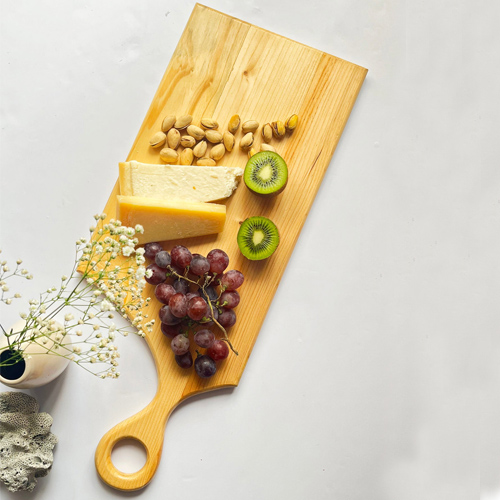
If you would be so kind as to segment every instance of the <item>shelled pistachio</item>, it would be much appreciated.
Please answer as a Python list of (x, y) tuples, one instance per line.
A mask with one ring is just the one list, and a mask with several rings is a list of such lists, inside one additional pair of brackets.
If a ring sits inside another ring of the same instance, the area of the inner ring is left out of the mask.
[(294, 114), (293, 114), (286, 120), (285, 125), (287, 131), (289, 132), (293, 132), (294, 131), (298, 124), (298, 115)]
[(234, 135), (237, 131), (240, 125), (240, 118), (238, 114), (232, 116), (229, 122), (228, 127), (228, 131)]

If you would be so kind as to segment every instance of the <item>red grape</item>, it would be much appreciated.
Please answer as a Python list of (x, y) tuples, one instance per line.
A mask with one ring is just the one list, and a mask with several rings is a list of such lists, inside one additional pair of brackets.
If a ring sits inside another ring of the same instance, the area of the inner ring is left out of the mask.
[(174, 325), (169, 325), (165, 323), (161, 322), (161, 330), (164, 335), (172, 338), (179, 334), (181, 325), (180, 324)]
[(170, 254), (166, 251), (162, 250), (155, 255), (155, 263), (160, 267), (165, 269), (166, 268), (171, 264), (171, 258)]
[(190, 264), (190, 272), (198, 276), (202, 276), (210, 271), (210, 266), (209, 262), (206, 257), (201, 256), (194, 256)]
[(174, 325), (179, 324), (182, 320), (182, 319), (173, 315), (168, 305), (163, 305), (159, 312), (159, 316), (162, 323), (164, 323), (168, 325)]
[(194, 364), (196, 373), (202, 378), (208, 378), (214, 375), (216, 371), (216, 365), (213, 359), (206, 355), (201, 355), (196, 358)]
[(228, 291), (233, 291), (240, 287), (243, 284), (244, 278), (243, 274), (237, 270), (230, 270), (220, 278), (220, 283), (223, 288)]
[(162, 245), (158, 242), (151, 242), (144, 245), (144, 249), (145, 251), (144, 256), (149, 259), (154, 259), (157, 253), (163, 250)]
[(238, 292), (236, 291), (227, 291), (222, 293), (220, 299), (220, 303), (221, 307), (224, 307), (228, 309), (233, 309), (238, 305), (240, 301), (240, 297)]
[(207, 351), (207, 355), (215, 361), (223, 360), (227, 358), (229, 354), (229, 348), (226, 342), (222, 340), (215, 340), (212, 344)]
[(211, 286), (207, 286), (209, 287), (205, 287), (205, 294), (202, 288), (198, 289), (198, 294), (208, 303), (207, 294), (211, 301), (215, 301), (217, 299), (218, 295), (218, 294), (215, 288)]
[(171, 313), (175, 316), (179, 318), (183, 318), (187, 313), (187, 309), (188, 303), (187, 299), (185, 295), (181, 293), (176, 293), (170, 298), (168, 306), (169, 306)]
[(150, 277), (145, 277), (146, 282), (153, 285), (157, 285), (162, 282), (166, 281), (166, 274), (165, 270), (161, 268), (154, 263), (147, 266), (147, 272), (149, 269), (152, 273)]
[(168, 304), (170, 297), (176, 293), (176, 292), (172, 285), (169, 284), (164, 282), (159, 284), (158, 284), (155, 289), (155, 295), (158, 300), (162, 303), (164, 304)]
[(211, 346), (215, 339), (215, 337), (214, 333), (210, 330), (206, 329), (202, 329), (197, 332), (194, 336), (194, 340), (196, 344), (200, 347), (205, 348), (207, 348)]
[(183, 279), (177, 279), (177, 280), (173, 282), (173, 287), (178, 293), (187, 294), (189, 291), (189, 285), (187, 281)]
[(189, 351), (182, 355), (175, 355), (175, 359), (177, 364), (182, 368), (186, 368), (184, 369), (190, 368), (193, 364), (193, 359), (190, 351)]
[(171, 343), (171, 347), (175, 355), (182, 355), (189, 351), (190, 343), (189, 338), (182, 334), (178, 334), (172, 339)]
[(228, 328), (234, 325), (236, 321), (236, 316), (235, 312), (231, 309), (226, 309), (219, 315), (218, 320), (221, 326), (225, 327), (223, 328)]
[(190, 251), (185, 247), (181, 245), (178, 245), (171, 249), (171, 258), (173, 263), (183, 269), (185, 269), (190, 263), (192, 259), (192, 255)]
[(190, 318), (195, 321), (199, 321), (200, 320), (207, 315), (208, 309), (209, 309), (207, 304), (200, 296), (195, 296), (189, 300), (187, 309), (187, 313)]
[(210, 265), (210, 272), (217, 274), (222, 274), (229, 264), (229, 258), (227, 254), (223, 250), (219, 249), (213, 249), (207, 254), (207, 259)]

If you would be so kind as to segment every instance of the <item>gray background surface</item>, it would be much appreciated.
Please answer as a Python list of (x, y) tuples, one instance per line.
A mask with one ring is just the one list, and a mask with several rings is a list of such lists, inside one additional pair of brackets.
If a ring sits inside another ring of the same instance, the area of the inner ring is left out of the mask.
[[(121, 497), (211, 499), (471, 500), (500, 499), (500, 331), (500, 171), (499, 167), (500, 7), (495, 1), (345, 1), (281, 2), (212, 0), (206, 5), (368, 68), (369, 73), (281, 283), (238, 388), (195, 398), (176, 409), (167, 425), (162, 462), (152, 483), (142, 492), (124, 495), (106, 487), (96, 475), (92, 455), (101, 436), (119, 421), (143, 408), (155, 394), (156, 375), (147, 346), (135, 337), (121, 340), (120, 379), (101, 382), (73, 366), (51, 385), (30, 392), (54, 418), (53, 430), (59, 437), (53, 470), (32, 495), (2, 493), (2, 498), (77, 499)], [(20, 258), (36, 278), (22, 289), (26, 299), (58, 281), (72, 264), (74, 240), (86, 234), (94, 213), (102, 210), (117, 177), (117, 163), (126, 157), (195, 2), (191, 1), (0, 1), (0, 90), (1, 246), (8, 261)], [(121, 448), (114, 459), (125, 470), (134, 470), (142, 457)], [(5, 327), (17, 319), (18, 305), (1, 311)]]

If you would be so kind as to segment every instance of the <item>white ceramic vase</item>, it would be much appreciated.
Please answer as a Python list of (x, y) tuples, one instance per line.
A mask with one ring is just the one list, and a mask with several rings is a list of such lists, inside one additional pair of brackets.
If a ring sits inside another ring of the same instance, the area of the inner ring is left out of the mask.
[[(24, 358), (16, 366), (15, 370), (10, 370), (4, 369), (0, 377), (1, 383), (12, 388), (27, 389), (42, 386), (52, 381), (60, 375), (66, 368), (70, 361), (66, 358), (60, 355), (48, 354), (47, 350), (53, 348), (55, 335), (60, 335), (64, 327), (58, 323), (55, 323), (59, 330), (46, 337), (48, 342), (43, 346), (33, 342), (24, 342), (21, 347), (24, 352)], [(8, 349), (7, 337), (3, 336), (0, 340), (0, 355)], [(11, 328), (13, 332), (23, 330), (25, 323), (24, 321), (17, 321)], [(70, 336), (65, 334), (65, 345), (71, 344)], [(70, 355), (71, 351), (67, 349), (60, 354)]]

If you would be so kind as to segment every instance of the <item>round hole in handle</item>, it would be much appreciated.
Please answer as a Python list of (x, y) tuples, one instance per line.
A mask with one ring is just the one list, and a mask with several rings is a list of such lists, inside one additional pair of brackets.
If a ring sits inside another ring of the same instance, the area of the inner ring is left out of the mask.
[(147, 452), (142, 442), (133, 438), (127, 438), (119, 441), (115, 444), (111, 452), (111, 460), (116, 469), (124, 473), (131, 474), (136, 472), (142, 469), (146, 463), (147, 459)]

